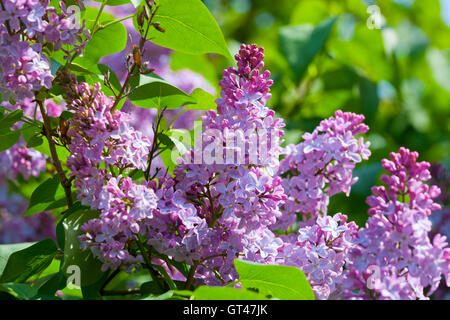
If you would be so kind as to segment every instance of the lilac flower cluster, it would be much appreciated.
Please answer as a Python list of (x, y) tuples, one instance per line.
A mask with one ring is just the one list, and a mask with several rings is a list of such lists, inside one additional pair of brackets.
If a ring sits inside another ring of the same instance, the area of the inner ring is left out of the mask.
[[(270, 173), (278, 164), (276, 154), (280, 151), (279, 140), (283, 135), (281, 128), (285, 125), (281, 119), (274, 118), (274, 112), (266, 107), (265, 103), (270, 96), (269, 87), (273, 84), (268, 71), (261, 72), (263, 65), (263, 49), (253, 45), (242, 45), (236, 57), (238, 68), (230, 68), (224, 71), (224, 77), (220, 84), (222, 89), (221, 98), (217, 100), (218, 107), (217, 112), (210, 110), (202, 117), (204, 130), (192, 154), (196, 153), (199, 145), (205, 150), (213, 150), (218, 143), (223, 143), (215, 134), (224, 132), (224, 140), (237, 138), (231, 133), (238, 132), (243, 133), (244, 149), (236, 144), (227, 145), (232, 156), (215, 153), (211, 164), (183, 164), (175, 169), (177, 188), (185, 191), (186, 197), (195, 206), (198, 216), (206, 222), (196, 227), (199, 240), (197, 247), (200, 252), (197, 260), (205, 261), (198, 270), (198, 280), (213, 284), (224, 283), (234, 280), (236, 276), (233, 265), (233, 258), (240, 257), (268, 263), (273, 262), (282, 243), (269, 229), (281, 214), (279, 207), (285, 197), (281, 184), (281, 178), (273, 177)], [(251, 136), (259, 131), (273, 131), (275, 138), (268, 141), (259, 141), (259, 145), (266, 144), (268, 152), (268, 159), (274, 160), (262, 164), (250, 163), (251, 151), (255, 150)], [(245, 159), (242, 165), (238, 158)]]
[[(126, 175), (128, 159), (120, 157), (120, 161), (116, 161), (115, 153), (124, 154), (123, 149), (129, 149), (129, 141), (143, 145), (146, 140), (136, 136), (131, 140), (115, 132), (127, 128), (127, 116), (119, 111), (110, 114), (111, 102), (98, 91), (87, 88), (84, 84), (66, 86), (72, 88), (66, 96), (69, 110), (75, 110), (74, 116), (70, 121), (71, 128), (68, 133), (71, 138), (69, 147), (71, 154), (68, 160), (68, 166), (72, 171), (79, 198), (94, 209), (100, 210), (100, 218), (92, 220), (82, 227), (86, 234), (81, 237), (84, 249), (90, 247), (93, 253), (104, 262), (103, 269), (116, 269), (120, 267), (130, 271), (142, 261), (143, 252), (133, 249), (132, 243), (141, 242), (138, 233), (144, 238), (147, 245), (177, 261), (183, 261), (189, 264), (199, 264), (197, 279), (206, 283), (225, 283), (237, 278), (232, 262), (235, 257), (242, 256), (255, 260), (273, 262), (282, 243), (268, 228), (281, 213), (278, 208), (280, 202), (285, 198), (281, 184), (281, 178), (272, 178), (267, 172), (266, 167), (231, 164), (183, 165), (176, 168), (176, 180), (163, 178), (137, 184), (128, 177), (121, 176), (113, 177), (106, 169), (110, 165)], [(265, 110), (263, 96), (256, 105), (237, 99), (223, 102), (231, 96), (231, 82), (239, 91), (241, 86), (245, 96), (248, 89), (256, 96), (259, 91), (267, 99), (270, 84), (267, 71), (260, 75), (259, 71), (262, 66), (262, 51), (254, 46), (243, 46), (237, 58), (241, 60), (238, 70), (229, 69), (237, 78), (227, 75), (227, 81), (222, 82), (223, 96), (219, 102), (224, 113), (215, 114), (212, 120), (206, 116), (206, 128), (243, 128), (247, 122), (250, 129), (270, 127), (281, 136), (281, 119), (273, 119), (273, 111)], [(260, 61), (252, 66), (254, 52)], [(205, 147), (209, 144), (207, 130), (205, 130)], [(134, 163), (131, 168), (145, 169)], [(255, 69), (249, 73), (248, 65)], [(140, 155), (134, 152), (134, 159)], [(98, 163), (106, 163), (103, 167)]]
[(370, 207), (369, 213), (370, 217), (366, 224), (365, 228), (360, 229), (354, 240), (355, 246), (349, 252), (345, 271), (340, 283), (340, 298), (367, 299), (425, 299), (435, 291), (439, 284), (442, 276), (446, 277), (447, 285), (450, 285), (450, 250), (447, 246), (446, 237), (437, 233), (431, 241), (428, 236), (431, 228), (430, 214), (441, 207), (432, 200), (440, 194), (439, 188), (433, 185), (429, 187), (423, 182), (430, 179), (429, 162), (417, 162), (418, 154), (402, 147), (399, 152), (390, 154), (390, 160), (384, 159), (382, 163), (383, 168), (392, 175), (383, 175), (381, 179), (387, 186), (372, 187), (373, 195), (366, 200)]
[[(54, 7), (48, 7), (49, 1), (29, 0), (18, 1), (14, 0), (3, 0), (0, 6), (0, 50), (0, 91), (3, 100), (7, 100), (11, 97), (15, 100), (20, 101), (34, 96), (34, 91), (38, 91), (43, 87), (50, 88), (53, 77), (50, 71), (49, 61), (43, 54), (44, 50), (60, 50), (63, 43), (74, 47), (73, 51), (81, 52), (86, 42), (82, 40), (81, 33), (88, 39), (90, 34), (81, 27), (77, 26), (71, 13), (68, 13), (63, 2), (60, 3), (62, 11), (59, 15)], [(67, 55), (71, 51), (66, 51)]]
[[(351, 175), (355, 165), (370, 156), (369, 144), (359, 135), (368, 131), (363, 116), (337, 111), (334, 117), (325, 120), (311, 133), (303, 134), (304, 141), (296, 146), (287, 146), (284, 160), (279, 162), (284, 123), (266, 106), (272, 84), (269, 71), (263, 71), (263, 49), (253, 45), (243, 45), (236, 56), (237, 68), (225, 69), (221, 83), (221, 98), (217, 100), (217, 112), (210, 110), (202, 117), (203, 129), (194, 146), (174, 170), (174, 178), (159, 177), (138, 182), (132, 179), (131, 170), (146, 171), (151, 147), (150, 140), (130, 126), (131, 117), (122, 111), (113, 110), (113, 101), (101, 92), (99, 84), (91, 87), (66, 74), (65, 82), (67, 106), (74, 114), (68, 131), (70, 156), (67, 162), (80, 200), (99, 212), (99, 218), (91, 220), (82, 226), (82, 248), (91, 250), (103, 263), (103, 270), (120, 268), (129, 272), (139, 267), (151, 255), (153, 264), (165, 264), (153, 252), (193, 266), (196, 284), (224, 285), (238, 279), (232, 260), (239, 258), (265, 263), (275, 263), (295, 266), (304, 271), (319, 299), (336, 298), (425, 298), (424, 288), (430, 288), (426, 295), (433, 293), (443, 275), (448, 279), (450, 254), (444, 237), (437, 234), (431, 242), (427, 236), (431, 229), (429, 215), (440, 207), (431, 200), (439, 194), (438, 188), (422, 183), (430, 177), (427, 162), (416, 162), (418, 154), (404, 149), (383, 162), (383, 166), (392, 176), (385, 175), (381, 178), (390, 188), (376, 187), (368, 201), (370, 218), (365, 228), (360, 229), (343, 214), (327, 216), (328, 198), (340, 192), (348, 194), (356, 179)], [(380, 271), (381, 276), (371, 283), (373, 267)], [(253, 135), (260, 137), (263, 132), (272, 134), (264, 140), (254, 140)], [(267, 151), (265, 159), (259, 159), (260, 149)], [(295, 232), (298, 213), (302, 218)], [(203, 162), (195, 162), (200, 151)]]
[(71, 153), (66, 163), (73, 177), (78, 198), (82, 203), (100, 211), (100, 219), (93, 219), (81, 227), (87, 233), (81, 237), (84, 249), (89, 248), (102, 261), (104, 270), (121, 268), (130, 272), (142, 262), (142, 253), (132, 252), (130, 242), (139, 241), (138, 233), (145, 235), (147, 227), (152, 225), (153, 212), (156, 208), (159, 197), (155, 196), (155, 191), (147, 186), (145, 180), (139, 185), (126, 175), (132, 170), (145, 170), (151, 145), (149, 139), (130, 126), (128, 114), (116, 110), (112, 113), (113, 99), (103, 94), (99, 83), (92, 87), (85, 83), (78, 83), (73, 75), (61, 73), (61, 80), (67, 90), (64, 95), (67, 102), (67, 109), (73, 111), (73, 117), (69, 121), (70, 128), (67, 134), (70, 138), (69, 149)]
[(281, 162), (279, 174), (284, 177), (283, 186), (288, 198), (283, 207), (283, 215), (276, 226), (284, 230), (292, 228), (297, 219), (299, 213), (303, 225), (314, 223), (317, 216), (321, 214), (326, 214), (330, 196), (344, 191), (348, 197), (352, 186), (359, 178), (351, 176), (355, 165), (363, 160), (367, 160), (370, 155), (369, 146), (371, 142), (365, 142), (363, 137), (355, 137), (359, 134), (367, 132), (369, 128), (363, 122), (364, 116), (338, 110), (334, 117), (321, 121), (320, 125), (311, 133), (305, 133), (303, 137), (304, 141), (297, 145), (290, 145), (286, 147), (285, 157)]
[[(0, 153), (0, 177), (3, 179), (15, 180), (19, 174), (26, 180), (28, 180), (30, 176), (38, 177), (40, 173), (46, 169), (47, 156), (31, 148), (27, 147), (25, 142), (22, 137), (21, 137), (18, 143), (12, 147)], [(26, 97), (22, 102), (12, 105), (9, 103), (2, 103), (2, 106), (11, 111), (22, 109), (26, 117), (34, 117), (34, 111), (36, 107), (36, 103)], [(56, 117), (60, 115), (62, 108), (54, 102), (47, 100), (45, 103), (47, 111), (50, 116)], [(19, 122), (13, 125), (12, 129), (16, 130), (21, 128), (22, 124), (23, 123)], [(42, 118), (39, 110), (36, 110), (36, 119), (41, 120)]]
[[(440, 189), (442, 193), (434, 200), (441, 205), (441, 209), (434, 212), (430, 217), (432, 224), (432, 230), (430, 236), (433, 237), (437, 234), (445, 235), (450, 240), (450, 194), (449, 190), (450, 186), (450, 174), (446, 168), (446, 167), (440, 164), (435, 163), (431, 164), (430, 171), (432, 178), (429, 183), (437, 185)], [(445, 299), (450, 301), (450, 289), (446, 286), (444, 281), (442, 279), (440, 286), (432, 296), (436, 299), (441, 300)]]
[(108, 175), (108, 169), (114, 167), (120, 174), (130, 169), (136, 169), (145, 170), (147, 163), (147, 154), (149, 153), (150, 141), (139, 132), (130, 127), (127, 122), (129, 118), (127, 114), (119, 111), (112, 112), (113, 98), (105, 96), (101, 90), (100, 82), (92, 86), (84, 82), (78, 83), (75, 76), (60, 72), (62, 82), (68, 91), (64, 94), (67, 104), (67, 109), (73, 112), (73, 116), (67, 124), (71, 127), (67, 133), (71, 140), (69, 145), (70, 155), (67, 161), (67, 166), (71, 171), (70, 175), (75, 177), (74, 185), (77, 189), (78, 198), (84, 204), (88, 204), (94, 209), (98, 209), (100, 205), (100, 196), (103, 186), (107, 180), (111, 178), (111, 174)]
[(315, 224), (311, 226), (306, 226), (300, 229), (297, 234), (292, 234), (288, 236), (284, 237), (284, 243), (277, 258), (277, 263), (299, 267), (306, 275), (318, 299), (326, 299), (336, 290), (336, 281), (342, 275), (349, 250), (354, 247), (353, 239), (357, 232), (357, 225), (353, 222), (347, 223), (347, 216), (341, 214), (337, 214), (332, 217), (328, 216), (318, 216)]

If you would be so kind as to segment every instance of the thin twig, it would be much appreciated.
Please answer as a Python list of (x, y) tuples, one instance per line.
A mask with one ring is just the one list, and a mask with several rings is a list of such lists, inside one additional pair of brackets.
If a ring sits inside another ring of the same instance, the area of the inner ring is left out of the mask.
[(157, 273), (153, 268), (148, 258), (147, 253), (140, 240), (139, 238), (136, 242), (142, 255), (146, 266), (149, 271), (152, 278), (156, 283), (161, 290), (165, 291), (164, 285), (160, 282), (160, 278), (158, 277)]
[(37, 100), (44, 122), (44, 130), (48, 141), (53, 163), (56, 169), (59, 176), (61, 185), (64, 189), (68, 207), (71, 207), (73, 204), (73, 200), (71, 190), (71, 181), (67, 179), (58, 156), (51, 132), (51, 124), (42, 101)]
[(161, 113), (158, 109), (158, 113), (155, 126), (154, 124), (153, 127), (153, 139), (151, 149), (148, 156), (148, 162), (147, 167), (145, 173), (145, 179), (148, 181), (150, 173), (152, 161), (156, 157), (155, 154), (158, 150), (160, 143), (158, 140), (158, 132), (166, 107), (164, 107), (161, 111)]
[(194, 265), (189, 269), (189, 272), (187, 280), (185, 284), (185, 290), (189, 290), (192, 284), (195, 274), (197, 267), (202, 263), (210, 259), (222, 256), (223, 257), (227, 254), (223, 253), (221, 254), (217, 254), (204, 258), (200, 260), (194, 261)]

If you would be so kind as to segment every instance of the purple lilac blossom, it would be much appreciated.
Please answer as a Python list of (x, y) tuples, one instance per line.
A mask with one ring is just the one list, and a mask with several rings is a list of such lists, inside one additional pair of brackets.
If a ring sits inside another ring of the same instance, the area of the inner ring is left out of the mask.
[[(153, 212), (156, 208), (158, 199), (152, 189), (147, 187), (145, 181), (140, 184), (135, 183), (131, 178), (122, 176), (134, 169), (145, 170), (151, 141), (129, 125), (129, 115), (118, 110), (111, 112), (114, 102), (112, 97), (107, 97), (102, 93), (100, 83), (91, 86), (86, 83), (78, 83), (74, 75), (60, 73), (67, 92), (63, 95), (67, 102), (67, 109), (73, 112), (74, 116), (69, 121), (70, 128), (67, 134), (70, 138), (69, 149), (70, 155), (66, 163), (73, 177), (78, 199), (85, 205), (100, 211), (100, 219), (92, 219), (81, 227), (87, 233), (80, 237), (83, 249), (89, 248), (103, 263), (102, 270), (121, 268), (130, 272), (142, 262), (142, 254), (131, 254), (128, 248), (129, 241), (138, 240), (137, 233), (145, 233), (145, 225), (153, 216)], [(118, 176), (109, 168), (114, 168), (119, 172)]]
[[(185, 191), (185, 197), (196, 207), (197, 215), (203, 222), (189, 232), (197, 234), (195, 243), (187, 242), (188, 248), (195, 251), (196, 258), (204, 261), (197, 274), (198, 281), (209, 284), (223, 284), (235, 280), (237, 275), (233, 265), (234, 258), (239, 257), (250, 260), (268, 263), (274, 262), (278, 248), (282, 247), (282, 242), (269, 228), (281, 214), (279, 207), (285, 197), (281, 184), (281, 178), (270, 175), (278, 165), (277, 156), (281, 149), (279, 145), (283, 133), (281, 129), (284, 125), (282, 120), (274, 117), (274, 112), (264, 105), (270, 97), (270, 87), (272, 83), (269, 70), (262, 72), (263, 65), (263, 49), (253, 45), (242, 45), (236, 58), (239, 67), (226, 69), (223, 74), (223, 80), (219, 83), (222, 89), (221, 98), (217, 100), (217, 112), (210, 110), (202, 117), (203, 125), (202, 141), (199, 142), (205, 151), (216, 144), (214, 132), (222, 132), (227, 140), (236, 138), (226, 134), (240, 130), (245, 133), (241, 138), (245, 141), (244, 150), (231, 147), (231, 151), (242, 154), (243, 164), (234, 156), (216, 155), (211, 164), (183, 164), (175, 169), (177, 188)], [(251, 134), (256, 135), (258, 131), (271, 131), (277, 139), (270, 140), (269, 162), (260, 164), (250, 163), (252, 138)], [(188, 155), (199, 151), (194, 149)]]
[(306, 226), (298, 230), (297, 234), (293, 234), (283, 237), (284, 242), (282, 247), (276, 260), (278, 264), (290, 265), (300, 268), (305, 274), (315, 294), (317, 299), (327, 299), (336, 289), (336, 280), (342, 275), (349, 250), (354, 246), (352, 241), (358, 229), (357, 225), (353, 222), (347, 223), (347, 216), (339, 213), (332, 217), (328, 216), (318, 216), (316, 222), (313, 226)]
[(364, 116), (338, 110), (333, 117), (322, 121), (318, 127), (311, 133), (305, 133), (303, 137), (304, 141), (297, 145), (290, 145), (286, 147), (285, 157), (281, 162), (279, 174), (284, 177), (282, 185), (288, 197), (282, 209), (283, 215), (276, 226), (284, 231), (292, 227), (297, 220), (297, 213), (301, 218), (301, 225), (307, 225), (313, 223), (318, 215), (327, 213), (327, 208), (330, 197), (340, 192), (345, 192), (348, 197), (352, 186), (359, 178), (351, 176), (355, 165), (363, 160), (367, 160), (370, 155), (369, 142), (365, 142), (363, 137), (356, 137), (360, 134), (368, 132), (368, 127), (362, 123)]
[[(435, 163), (432, 163), (430, 169), (431, 177), (430, 184), (435, 184), (440, 188), (441, 194), (434, 200), (441, 205), (441, 209), (434, 212), (430, 217), (432, 224), (431, 238), (440, 233), (450, 239), (450, 194), (449, 190), (450, 184), (450, 174), (444, 165)], [(450, 290), (445, 284), (445, 280), (442, 280), (440, 286), (433, 295), (433, 299), (444, 300), (450, 300)]]
[(387, 186), (372, 187), (373, 195), (367, 198), (370, 216), (365, 227), (360, 229), (354, 240), (355, 245), (348, 253), (346, 268), (342, 276), (338, 281), (338, 288), (336, 297), (347, 299), (427, 299), (438, 287), (443, 276), (446, 281), (446, 285), (450, 286), (450, 249), (447, 245), (446, 238), (438, 233), (430, 240), (431, 222), (429, 217), (432, 212), (439, 209), (440, 205), (433, 201), (440, 193), (439, 187), (433, 185), (429, 186), (423, 183), (431, 178), (429, 170), (430, 164), (426, 162), (417, 162), (418, 153), (401, 147), (398, 153), (391, 153), (389, 158), (382, 161), (383, 169), (392, 175), (384, 175), (380, 178)]
[[(76, 51), (81, 52), (87, 42), (82, 39), (82, 33), (87, 40), (90, 34), (81, 26), (74, 24), (72, 15), (68, 13), (63, 2), (60, 3), (62, 11), (59, 15), (56, 9), (48, 6), (49, 0), (40, 1), (32, 0), (19, 1), (5, 0), (0, 8), (0, 62), (0, 91), (3, 100), (13, 99), (20, 102), (26, 98), (34, 98), (34, 91), (38, 91), (43, 87), (50, 89), (53, 78), (50, 69), (49, 61), (43, 53), (43, 46), (51, 45), (52, 50), (63, 50), (67, 55)], [(62, 49), (61, 44), (70, 45), (75, 48), (69, 51)], [(28, 41), (21, 40), (25, 37), (32, 41), (33, 45)]]

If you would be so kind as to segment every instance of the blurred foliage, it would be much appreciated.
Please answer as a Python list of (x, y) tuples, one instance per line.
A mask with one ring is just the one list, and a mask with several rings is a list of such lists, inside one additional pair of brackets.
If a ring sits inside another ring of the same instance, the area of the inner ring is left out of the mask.
[[(265, 48), (265, 62), (275, 82), (272, 88), (273, 97), (268, 103), (286, 122), (286, 143), (299, 143), (303, 132), (312, 130), (323, 118), (331, 116), (338, 109), (364, 114), (370, 129), (367, 137), (371, 142), (372, 158), (356, 168), (355, 175), (360, 177), (349, 198), (344, 195), (337, 195), (331, 201), (329, 213), (342, 211), (362, 225), (367, 217), (367, 206), (364, 199), (370, 194), (370, 186), (380, 183), (380, 160), (402, 146), (419, 151), (421, 160), (450, 164), (449, 150), (450, 112), (450, 26), (443, 21), (450, 16), (450, 5), (443, 6), (444, 0), (279, 0), (203, 0), (218, 22), (233, 53), (238, 50), (240, 43), (255, 43)], [(215, 79), (211, 74), (211, 68), (215, 68), (217, 77), (229, 62), (219, 56), (211, 55), (206, 59), (198, 59), (198, 63), (191, 61), (191, 69), (205, 70), (208, 79)], [(208, 59), (210, 67), (205, 67)]]

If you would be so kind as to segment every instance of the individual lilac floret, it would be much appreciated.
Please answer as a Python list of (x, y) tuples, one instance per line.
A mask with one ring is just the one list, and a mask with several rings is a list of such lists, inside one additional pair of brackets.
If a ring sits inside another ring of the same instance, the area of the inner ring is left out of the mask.
[(431, 241), (429, 235), (431, 228), (430, 214), (441, 207), (432, 200), (441, 193), (436, 186), (428, 186), (423, 182), (430, 179), (429, 162), (417, 162), (418, 154), (402, 147), (398, 153), (390, 153), (390, 160), (384, 159), (382, 163), (383, 168), (392, 175), (382, 175), (382, 181), (387, 184), (387, 188), (383, 186), (372, 188), (373, 196), (368, 197), (367, 202), (371, 208), (369, 212), (370, 216), (364, 228), (360, 229), (355, 239), (355, 247), (350, 250), (345, 272), (340, 282), (340, 297), (358, 299), (427, 299), (438, 287), (443, 276), (450, 285), (450, 250), (447, 246), (446, 237), (436, 234)]
[(333, 117), (322, 121), (318, 127), (311, 133), (305, 133), (303, 137), (304, 141), (297, 145), (289, 145), (286, 149), (286, 157), (281, 161), (279, 174), (284, 177), (282, 185), (289, 198), (283, 208), (283, 215), (276, 227), (285, 230), (293, 226), (297, 218), (296, 213), (300, 215), (304, 224), (311, 224), (319, 214), (326, 214), (330, 197), (340, 192), (344, 192), (349, 195), (351, 187), (358, 179), (352, 175), (356, 164), (363, 160), (367, 160), (370, 155), (369, 142), (365, 142), (363, 137), (357, 137), (357, 135), (368, 131), (368, 127), (363, 123), (364, 116), (338, 110)]

